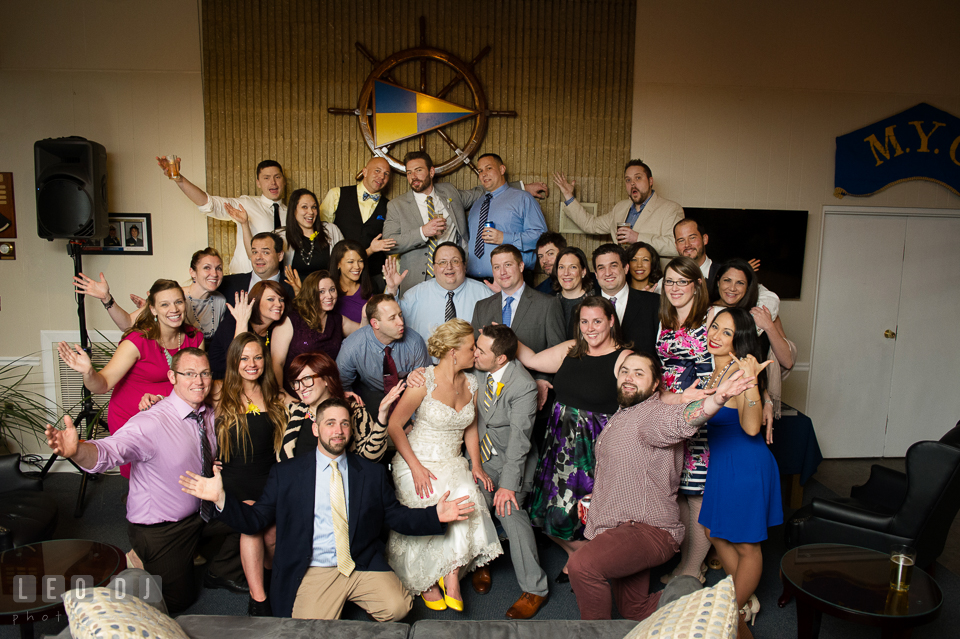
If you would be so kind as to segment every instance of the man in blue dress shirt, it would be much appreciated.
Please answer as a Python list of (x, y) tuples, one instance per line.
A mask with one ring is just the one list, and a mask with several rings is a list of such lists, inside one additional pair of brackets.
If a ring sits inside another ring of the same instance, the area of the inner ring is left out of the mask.
[(452, 242), (445, 242), (438, 245), (434, 254), (434, 265), (435, 277), (419, 284), (408, 290), (401, 300), (400, 304), (406, 325), (422, 336), (428, 337), (436, 327), (455, 317), (470, 322), (477, 302), (490, 296), (492, 291), (485, 285), (477, 281), (466, 277), (466, 253), (460, 246)]
[[(490, 253), (498, 245), (509, 244), (520, 249), (526, 269), (532, 270), (536, 263), (536, 244), (541, 234), (547, 230), (545, 219), (535, 199), (529, 193), (510, 187), (506, 180), (506, 167), (499, 155), (488, 153), (480, 156), (477, 162), (480, 182), (487, 193), (475, 202), (470, 211), (468, 222), (469, 229), (467, 274), (473, 278), (491, 278)], [(489, 223), (493, 223), (493, 227), (485, 227)]]
[(400, 306), (392, 295), (380, 294), (370, 298), (365, 308), (369, 325), (357, 330), (343, 342), (337, 359), (343, 390), (352, 390), (358, 394), (367, 406), (377, 407), (391, 388), (385, 388), (385, 382), (395, 384), (417, 368), (431, 365), (424, 340), (416, 331), (406, 328)]

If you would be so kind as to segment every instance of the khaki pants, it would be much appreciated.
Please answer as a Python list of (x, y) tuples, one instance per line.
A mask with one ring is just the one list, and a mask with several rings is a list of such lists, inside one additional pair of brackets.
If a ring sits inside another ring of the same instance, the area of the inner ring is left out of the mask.
[(412, 598), (393, 571), (355, 571), (348, 577), (344, 577), (336, 567), (309, 567), (298, 589), (292, 613), (292, 618), (307, 619), (339, 619), (346, 601), (354, 602), (379, 621), (399, 621), (407, 615), (412, 606)]

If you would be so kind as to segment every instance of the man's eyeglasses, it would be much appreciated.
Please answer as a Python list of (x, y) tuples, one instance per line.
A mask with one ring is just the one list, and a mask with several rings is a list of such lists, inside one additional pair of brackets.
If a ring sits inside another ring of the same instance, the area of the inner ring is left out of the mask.
[(309, 388), (313, 387), (317, 378), (320, 378), (320, 375), (314, 374), (295, 379), (291, 383), (293, 390), (298, 391), (302, 388)]
[(211, 379), (212, 375), (211, 371), (208, 370), (197, 373), (192, 371), (185, 372), (173, 371), (178, 375), (185, 377), (188, 379), (193, 380), (199, 377), (205, 380)]
[(444, 268), (448, 266), (458, 267), (463, 265), (463, 261), (459, 259), (454, 259), (450, 260), (443, 260), (435, 263), (435, 267)]
[(675, 286), (680, 287), (684, 287), (688, 285), (694, 281), (686, 279), (670, 280), (666, 279), (663, 281), (664, 287), (671, 287)]

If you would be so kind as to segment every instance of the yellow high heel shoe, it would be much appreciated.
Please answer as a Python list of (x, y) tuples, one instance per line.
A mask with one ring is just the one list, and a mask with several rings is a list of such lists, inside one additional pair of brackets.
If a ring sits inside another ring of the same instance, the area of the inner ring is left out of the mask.
[(426, 600), (422, 593), (421, 595), (422, 599), (427, 608), (436, 611), (441, 611), (446, 610), (448, 606), (445, 602), (445, 598), (437, 601), (432, 601)]
[(444, 595), (444, 601), (446, 606), (459, 612), (464, 612), (464, 605), (462, 600), (455, 599), (447, 595), (443, 577), (439, 578), (439, 585)]

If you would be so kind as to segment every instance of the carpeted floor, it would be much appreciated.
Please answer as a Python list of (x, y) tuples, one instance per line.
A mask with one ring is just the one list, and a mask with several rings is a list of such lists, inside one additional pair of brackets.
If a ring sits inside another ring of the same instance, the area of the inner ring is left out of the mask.
[[(60, 506), (60, 518), (56, 536), (60, 538), (85, 538), (113, 544), (126, 551), (130, 547), (127, 541), (122, 496), (126, 481), (118, 476), (107, 476), (88, 484), (85, 513), (76, 520), (72, 514), (81, 477), (70, 473), (50, 474), (46, 481), (46, 491), (58, 499)], [(474, 594), (468, 578), (463, 581), (466, 613), (428, 611), (419, 599), (405, 622), (412, 623), (420, 619), (501, 619), (508, 608), (521, 595), (506, 548), (505, 553), (492, 564), (493, 588), (487, 596)], [(779, 561), (785, 551), (781, 528), (770, 529), (770, 538), (763, 544), (764, 572), (757, 593), (762, 609), (752, 630), (756, 638), (787, 638), (796, 636), (796, 609), (792, 603), (783, 609), (777, 608), (776, 601), (780, 594)], [(916, 639), (960, 636), (960, 577), (938, 565), (934, 575), (944, 593), (944, 604), (938, 621), (913, 631)], [(568, 584), (556, 584), (552, 582), (564, 564), (566, 556), (558, 547), (552, 545), (541, 552), (541, 562), (551, 579), (551, 597), (534, 619), (579, 619), (579, 614), (575, 598)], [(247, 598), (220, 590), (203, 590), (199, 600), (185, 614), (215, 614), (246, 615)], [(878, 630), (824, 616), (820, 637), (824, 639), (854, 639), (879, 636)], [(809, 502), (812, 498), (837, 496), (812, 479), (805, 488), (804, 501)], [(36, 636), (58, 633), (65, 625), (65, 619), (37, 623)], [(365, 613), (355, 606), (348, 606), (343, 613), (345, 619), (366, 620)], [(662, 589), (658, 577), (673, 568), (673, 561), (656, 571), (651, 581), (653, 590)], [(0, 639), (19, 637), (17, 629), (7, 626), (0, 629)], [(708, 586), (723, 578), (722, 571), (713, 570), (708, 573)]]

